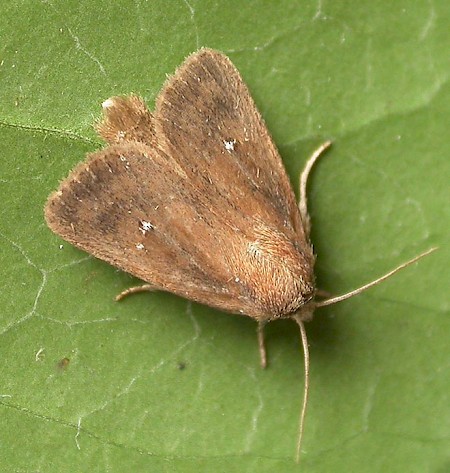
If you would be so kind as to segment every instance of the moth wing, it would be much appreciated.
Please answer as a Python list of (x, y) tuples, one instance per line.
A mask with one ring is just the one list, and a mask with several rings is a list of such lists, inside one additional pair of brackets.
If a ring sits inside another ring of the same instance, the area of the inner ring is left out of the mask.
[(159, 288), (187, 298), (233, 312), (249, 312), (252, 303), (235, 282), (228, 283), (232, 276), (224, 261), (224, 240), (228, 235), (220, 221), (214, 222), (214, 229), (211, 228), (211, 215), (203, 195), (193, 188), (186, 175), (172, 159), (163, 153), (142, 143), (135, 142), (111, 146), (90, 156), (87, 162), (78, 165), (55, 193), (50, 196), (45, 209), (46, 222), (54, 232), (77, 247)]
[[(156, 101), (154, 125), (159, 147), (178, 164), (200, 195), (208, 196), (207, 203), (216, 222), (220, 221), (226, 237), (222, 251), (227, 253), (227, 262), (233, 279), (241, 285), (241, 294), (247, 293), (251, 299), (253, 315), (265, 320), (290, 315), (314, 296), (314, 255), (302, 223), (296, 199), (280, 156), (241, 76), (229, 59), (221, 53), (208, 49), (202, 49), (187, 58), (172, 77), (168, 79)], [(252, 315), (247, 306), (243, 312)]]
[(245, 218), (240, 223), (245, 226), (258, 218), (274, 228), (288, 228), (304, 239), (304, 234), (294, 193), (279, 154), (265, 125), (237, 69), (225, 55), (211, 49), (202, 49), (187, 58), (172, 77), (168, 79), (156, 101), (155, 127), (162, 149), (176, 160), (194, 182), (208, 192), (214, 185), (214, 196), (220, 201), (226, 196)]
[[(107, 100), (106, 120), (99, 126), (100, 133), (112, 146), (92, 155), (87, 163), (80, 164), (50, 198), (46, 208), (47, 221), (52, 230), (76, 246), (140, 278), (156, 287), (223, 310), (242, 313), (263, 320), (290, 315), (314, 296), (313, 253), (304, 233), (295, 197), (280, 157), (239, 73), (225, 56), (205, 48), (189, 57), (166, 84), (157, 100), (156, 110), (153, 116), (146, 110), (141, 99)], [(120, 111), (129, 109), (127, 121)]]

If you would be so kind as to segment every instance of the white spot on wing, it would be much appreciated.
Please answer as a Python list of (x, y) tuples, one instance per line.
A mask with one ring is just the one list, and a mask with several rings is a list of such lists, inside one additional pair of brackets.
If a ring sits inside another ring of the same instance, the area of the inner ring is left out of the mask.
[(128, 170), (129, 170), (130, 166), (130, 164), (126, 157), (122, 155), (120, 155), (119, 158), (121, 162), (125, 163), (125, 169)]
[(227, 152), (228, 151), (230, 154), (233, 150), (234, 152), (234, 147), (236, 143), (236, 140), (234, 139), (230, 140), (223, 140), (224, 145)]
[(109, 98), (102, 103), (102, 108), (105, 109), (112, 108), (114, 105), (114, 100), (110, 98)]
[(263, 251), (258, 241), (250, 242), (247, 246), (247, 253), (253, 257), (257, 258), (261, 258), (263, 255)]
[(150, 221), (145, 221), (141, 220), (140, 222), (139, 220), (139, 229), (142, 233), (144, 235), (151, 230), (154, 229), (154, 225), (149, 222)]

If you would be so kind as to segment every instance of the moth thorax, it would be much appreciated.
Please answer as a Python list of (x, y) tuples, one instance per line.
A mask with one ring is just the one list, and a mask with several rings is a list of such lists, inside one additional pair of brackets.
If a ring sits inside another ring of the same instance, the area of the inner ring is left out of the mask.
[(265, 228), (258, 231), (258, 238), (247, 244), (247, 253), (248, 263), (244, 267), (246, 286), (260, 312), (259, 316), (260, 320), (268, 320), (290, 316), (314, 297), (315, 289), (313, 268), (314, 258), (312, 250), (309, 244), (300, 245), (287, 237), (284, 233), (274, 230)]

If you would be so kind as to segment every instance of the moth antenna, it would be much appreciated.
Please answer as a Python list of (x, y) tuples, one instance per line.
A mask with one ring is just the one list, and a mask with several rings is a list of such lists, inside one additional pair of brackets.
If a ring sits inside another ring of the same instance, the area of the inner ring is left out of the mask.
[(310, 220), (307, 208), (307, 190), (306, 192), (307, 183), (310, 172), (316, 161), (322, 154), (325, 150), (331, 146), (331, 141), (326, 141), (314, 151), (312, 155), (308, 159), (302, 172), (300, 178), (299, 199), (299, 203), (298, 205), (303, 225), (308, 238), (309, 238), (310, 228)]
[(315, 307), (322, 307), (334, 304), (341, 301), (345, 300), (359, 294), (364, 291), (378, 284), (387, 279), (399, 271), (410, 265), (414, 263), (420, 259), (428, 255), (438, 249), (437, 247), (433, 247), (399, 266), (373, 281), (366, 284), (356, 289), (345, 294), (320, 301), (315, 303)]
[(296, 315), (294, 318), (299, 326), (303, 349), (304, 355), (304, 381), (305, 379), (304, 388), (303, 401), (299, 419), (298, 435), (296, 451), (296, 462), (299, 463), (300, 459), (302, 439), (303, 438), (304, 426), (305, 419), (308, 401), (309, 387), (309, 353), (308, 342), (305, 327), (300, 315)]

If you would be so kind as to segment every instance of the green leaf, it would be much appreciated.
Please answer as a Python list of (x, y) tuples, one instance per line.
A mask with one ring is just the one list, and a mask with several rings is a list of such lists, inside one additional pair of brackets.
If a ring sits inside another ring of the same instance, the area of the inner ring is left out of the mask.
[[(43, 2), (4, 2), (0, 8), (0, 80), (0, 196), (2, 203), (0, 230), (1, 313), (0, 320), (0, 466), (2, 471), (88, 472), (158, 471), (315, 472), (448, 471), (450, 430), (448, 342), (449, 210), (448, 116), (450, 111), (448, 1), (388, 2), (235, 1)], [(202, 45), (225, 51), (242, 73), (276, 141), (295, 186), (306, 158), (319, 143), (331, 137), (335, 145), (319, 162), (309, 186), (319, 287), (336, 294), (358, 287), (431, 246), (440, 246), (437, 252), (356, 299), (318, 311), (308, 328), (311, 356), (311, 387), (301, 466), (294, 462), (299, 412), (303, 390), (303, 361), (296, 325), (290, 321), (276, 322), (266, 329), (270, 368), (260, 370), (254, 321), (222, 313), (166, 294), (143, 294), (115, 304), (114, 296), (137, 280), (71, 247), (50, 232), (42, 216), (46, 197), (86, 154), (102, 146), (91, 127), (103, 100), (115, 94), (141, 93), (151, 105), (167, 74), (172, 73), (186, 55)]]

